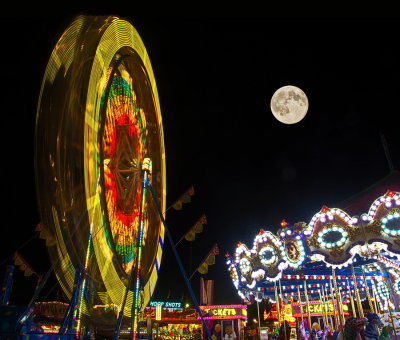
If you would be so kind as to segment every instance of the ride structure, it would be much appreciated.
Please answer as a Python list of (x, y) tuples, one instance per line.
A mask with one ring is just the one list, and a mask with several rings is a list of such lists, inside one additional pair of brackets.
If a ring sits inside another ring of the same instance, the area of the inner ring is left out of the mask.
[[(46, 68), (40, 92), (36, 118), (35, 145), (35, 173), (39, 210), (41, 218), (40, 231), (45, 237), (51, 261), (51, 267), (37, 288), (31, 301), (18, 320), (15, 331), (17, 338), (89, 339), (98, 334), (98, 329), (112, 326), (115, 340), (121, 336), (137, 339), (139, 320), (154, 291), (161, 262), (165, 232), (171, 245), (185, 281), (209, 338), (210, 334), (164, 219), (166, 190), (164, 137), (157, 89), (148, 54), (138, 33), (129, 22), (114, 16), (82, 16), (75, 18), (61, 36), (52, 52)], [(57, 333), (45, 334), (31, 330), (35, 301), (53, 271), (69, 302)], [(8, 292), (1, 296), (6, 301)]]
[[(313, 316), (321, 316), (321, 326), (329, 326), (333, 329), (343, 329), (348, 317), (364, 318), (367, 311), (382, 315), (386, 313), (391, 315), (399, 313), (400, 255), (400, 192), (388, 190), (380, 196), (374, 199), (368, 210), (359, 215), (351, 216), (345, 210), (323, 206), (320, 211), (316, 212), (309, 223), (301, 222), (291, 225), (283, 220), (276, 235), (271, 232), (261, 229), (255, 238), (251, 250), (244, 243), (238, 243), (233, 257), (227, 254), (227, 264), (230, 275), (240, 297), (250, 303), (267, 299), (277, 303), (277, 319), (281, 321), (294, 317), (306, 324), (311, 330)], [(290, 305), (291, 315), (285, 315), (285, 305)], [(393, 321), (393, 328), (399, 327)]]
[(161, 262), (164, 239), (164, 226), (144, 183), (151, 182), (155, 197), (164, 212), (166, 191), (164, 139), (160, 107), (155, 79), (146, 49), (136, 29), (127, 21), (114, 16), (77, 16), (67, 28), (53, 49), (46, 68), (40, 92), (36, 118), (35, 145), (35, 166), (37, 193), (42, 226), (46, 229), (48, 250), (54, 271), (60, 285), (72, 303), (69, 319), (75, 320), (74, 324), (66, 322), (60, 330), (64, 332), (67, 324), (75, 330), (75, 335), (86, 332), (92, 327), (95, 306), (117, 306), (119, 314), (119, 326), (123, 316), (132, 318), (132, 333), (136, 334), (138, 316), (146, 306), (154, 291)]

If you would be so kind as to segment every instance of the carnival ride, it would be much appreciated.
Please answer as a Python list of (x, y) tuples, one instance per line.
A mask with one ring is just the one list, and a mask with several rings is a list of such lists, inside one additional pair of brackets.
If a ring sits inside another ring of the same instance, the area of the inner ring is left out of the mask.
[[(119, 306), (120, 314), (134, 318), (133, 329), (137, 323), (137, 316), (146, 306), (154, 290), (161, 262), (164, 237), (164, 227), (153, 201), (155, 197), (161, 210), (165, 212), (165, 200), (166, 192), (164, 140), (160, 107), (155, 79), (146, 49), (136, 29), (127, 21), (114, 16), (78, 16), (71, 23), (58, 41), (52, 52), (45, 71), (37, 108), (35, 139), (35, 168), (37, 191), (42, 227), (46, 229), (48, 250), (54, 271), (59, 283), (71, 302), (68, 312), (77, 320), (76, 328), (80, 330), (80, 321), (93, 313), (94, 306)], [(146, 184), (151, 182), (154, 197), (147, 193)], [(68, 325), (62, 325), (63, 332)]]
[[(210, 334), (164, 219), (166, 191), (164, 137), (157, 89), (148, 54), (138, 33), (129, 22), (114, 16), (80, 16), (75, 18), (62, 35), (52, 52), (46, 68), (40, 92), (36, 117), (35, 146), (35, 171), (38, 202), (41, 221), (37, 229), (45, 239), (52, 266), (39, 283), (28, 306), (18, 319), (12, 338), (29, 337), (66, 339), (91, 338), (97, 334), (98, 329), (114, 330), (114, 340), (120, 337), (138, 338), (140, 318), (154, 291), (161, 262), (165, 233), (170, 243), (188, 289), (209, 339)], [(36, 299), (53, 271), (69, 302), (59, 327), (52, 327), (46, 331), (39, 325), (33, 324)], [(1, 300), (8, 300), (10, 285), (7, 274)]]
[[(249, 249), (244, 243), (238, 243), (233, 257), (227, 254), (227, 263), (231, 278), (240, 296), (251, 303), (267, 299), (277, 303), (277, 320), (285, 320), (285, 305), (291, 306), (288, 317), (303, 321), (311, 329), (311, 318), (315, 315), (321, 315), (324, 325), (329, 325), (333, 329), (343, 329), (348, 317), (364, 318), (368, 311), (380, 315), (382, 321), (386, 317), (396, 330), (400, 331), (397, 316), (399, 311), (400, 273), (400, 192), (388, 190), (373, 201), (368, 210), (358, 215), (352, 216), (344, 210), (325, 206), (312, 217), (309, 223), (299, 222), (292, 225), (283, 221), (276, 235), (269, 231), (261, 229), (254, 240), (253, 247)], [(312, 308), (313, 303), (318, 305), (318, 313)], [(350, 302), (351, 308), (345, 307)]]

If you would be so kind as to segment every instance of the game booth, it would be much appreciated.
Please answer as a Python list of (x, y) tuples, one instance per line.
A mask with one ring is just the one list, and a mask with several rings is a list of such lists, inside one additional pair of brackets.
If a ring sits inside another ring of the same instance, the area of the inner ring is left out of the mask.
[[(247, 319), (247, 305), (218, 305), (216, 306), (200, 306), (200, 309), (203, 313), (203, 318), (211, 333), (211, 337), (216, 340), (227, 339), (232, 339), (240, 340), (244, 339), (244, 329)], [(203, 339), (207, 340), (207, 333), (203, 329)], [(200, 319), (199, 315), (198, 319)]]

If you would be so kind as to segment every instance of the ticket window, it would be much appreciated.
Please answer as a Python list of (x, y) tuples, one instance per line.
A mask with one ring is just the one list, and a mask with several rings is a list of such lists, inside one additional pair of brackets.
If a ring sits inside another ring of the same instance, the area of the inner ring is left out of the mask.
[(222, 336), (224, 340), (237, 340), (238, 338), (238, 331), (239, 331), (236, 326), (236, 322), (233, 320), (224, 320), (222, 323)]

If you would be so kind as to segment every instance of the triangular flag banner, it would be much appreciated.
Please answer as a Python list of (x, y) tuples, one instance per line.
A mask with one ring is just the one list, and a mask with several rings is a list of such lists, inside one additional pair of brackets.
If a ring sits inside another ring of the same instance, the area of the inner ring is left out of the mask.
[(30, 266), (18, 252), (15, 252), (13, 257), (14, 263), (15, 265), (19, 267), (20, 270), (24, 272), (24, 276), (30, 276), (33, 274), (34, 274), (39, 277), (39, 276)]
[(203, 224), (207, 223), (207, 221), (205, 215), (206, 214), (203, 214), (191, 229), (186, 233), (184, 237), (187, 241), (191, 241), (195, 240), (196, 233), (200, 233), (203, 232)]
[(203, 224), (197, 223), (196, 223), (193, 229), (193, 230), (195, 233), (199, 233), (203, 232)]
[(181, 202), (183, 201), (179, 201), (179, 200), (175, 202), (172, 206), (175, 210), (182, 210), (183, 203)]
[(44, 224), (40, 222), (37, 226), (36, 225), (35, 231), (37, 231), (41, 234), (39, 234), (39, 238), (46, 240), (46, 246), (48, 247), (52, 246), (56, 244), (56, 242), (55, 238), (51, 235), (49, 231), (45, 226)]
[(208, 264), (205, 262), (204, 262), (197, 268), (199, 269), (197, 269), (199, 273), (204, 275), (205, 274), (208, 272)]
[(189, 231), (189, 232), (184, 235), (186, 236), (184, 236), (187, 241), (191, 241), (195, 240), (195, 235), (197, 234), (193, 231)]
[(219, 253), (219, 249), (216, 243), (211, 250), (200, 265), (197, 270), (202, 274), (206, 274), (208, 271), (208, 266), (211, 265), (215, 264), (215, 255), (218, 255)]
[(192, 185), (177, 201), (173, 203), (172, 207), (176, 210), (182, 210), (182, 203), (187, 203), (191, 202), (191, 196), (195, 195), (194, 194), (194, 188)]
[(210, 255), (207, 259), (207, 263), (208, 265), (212, 265), (215, 264), (215, 255)]

